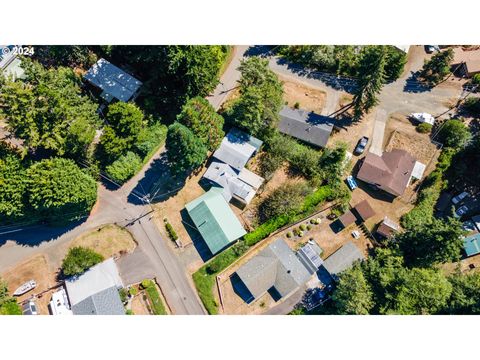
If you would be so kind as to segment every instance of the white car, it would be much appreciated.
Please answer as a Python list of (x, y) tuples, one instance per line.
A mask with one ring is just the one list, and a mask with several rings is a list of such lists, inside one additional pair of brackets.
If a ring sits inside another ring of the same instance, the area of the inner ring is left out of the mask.
[(463, 192), (458, 195), (452, 198), (451, 202), (455, 205), (457, 204), (469, 195), (468, 192)]
[(467, 206), (464, 205), (459, 208), (458, 208), (454, 214), (455, 217), (459, 218), (466, 214), (468, 210), (469, 210)]
[(427, 123), (433, 125), (434, 125), (435, 119), (431, 114), (425, 113), (413, 113), (409, 116), (413, 119), (421, 123)]

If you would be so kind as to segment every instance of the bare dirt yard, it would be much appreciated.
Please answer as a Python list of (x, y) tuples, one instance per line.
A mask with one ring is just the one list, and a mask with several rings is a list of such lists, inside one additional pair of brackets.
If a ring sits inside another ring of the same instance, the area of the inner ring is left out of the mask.
[[(260, 251), (274, 241), (280, 238), (284, 239), (293, 250), (297, 250), (311, 238), (320, 246), (323, 251), (321, 257), (325, 259), (347, 242), (352, 241), (362, 250), (366, 257), (372, 245), (369, 239), (362, 234), (360, 238), (355, 240), (351, 235), (351, 231), (355, 229), (360, 230), (355, 225), (336, 234), (331, 227), (332, 222), (326, 218), (331, 210), (327, 209), (309, 217), (297, 224), (291, 226), (277, 233), (262, 241), (250, 249), (247, 254), (222, 272), (219, 276), (219, 287), (222, 298), (223, 307), (220, 312), (226, 314), (259, 314), (264, 312), (278, 304), (268, 293), (262, 296), (249, 304), (245, 303), (235, 292), (230, 277), (240, 266), (244, 264), (253, 257)], [(311, 228), (305, 231), (302, 237), (298, 236), (287, 237), (287, 233), (291, 233), (294, 228), (299, 228), (302, 223)], [(320, 224), (316, 225), (312, 224), (310, 220), (320, 218)], [(325, 204), (326, 208), (331, 204)]]
[(283, 97), (287, 106), (294, 107), (297, 102), (300, 108), (320, 114), (325, 106), (326, 94), (325, 92), (315, 88), (307, 86), (306, 84), (294, 81), (290, 78), (278, 75), (279, 79), (283, 82), (283, 86), (284, 92)]
[(124, 253), (132, 253), (136, 246), (136, 243), (130, 233), (126, 230), (112, 224), (110, 224), (81, 235), (75, 239), (70, 243), (69, 248), (80, 246), (90, 248), (107, 258), (120, 255)]
[(142, 292), (134, 296), (131, 302), (131, 309), (135, 316), (136, 315), (151, 315), (147, 305), (147, 300), (146, 295)]
[(35, 280), (37, 284), (36, 288), (17, 298), (19, 304), (35, 295), (41, 294), (35, 301), (38, 309), (38, 313), (42, 315), (49, 315), (48, 304), (51, 298), (46, 292), (49, 289), (57, 284), (55, 270), (51, 269), (46, 259), (43, 255), (37, 255), (11, 268), (1, 275), (1, 276), (8, 284), (10, 295), (20, 286), (24, 283), (30, 280)]

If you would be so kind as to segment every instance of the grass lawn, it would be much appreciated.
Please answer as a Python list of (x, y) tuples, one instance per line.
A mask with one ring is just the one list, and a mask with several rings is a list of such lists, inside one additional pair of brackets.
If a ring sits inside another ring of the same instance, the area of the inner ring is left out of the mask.
[(109, 258), (124, 251), (127, 252), (131, 252), (137, 246), (133, 238), (129, 232), (113, 224), (107, 225), (81, 235), (71, 242), (70, 248), (80, 246), (89, 248), (100, 254), (105, 258)]

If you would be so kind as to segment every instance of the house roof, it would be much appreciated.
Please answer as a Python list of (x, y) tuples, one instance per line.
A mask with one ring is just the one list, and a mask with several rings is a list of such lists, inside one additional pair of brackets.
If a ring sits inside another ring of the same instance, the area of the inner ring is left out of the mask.
[(377, 229), (377, 233), (385, 237), (390, 237), (395, 232), (399, 230), (399, 225), (387, 217), (385, 216), (384, 220), (382, 222)]
[(452, 64), (456, 65), (461, 63), (465, 63), (467, 70), (468, 74), (480, 72), (480, 49), (466, 51), (461, 48), (462, 47), (458, 47), (454, 49), (454, 58)]
[(246, 232), (228, 204), (223, 197), (223, 189), (218, 187), (212, 187), (210, 190), (198, 198), (189, 203), (185, 206), (192, 220), (206, 243), (212, 254), (215, 254), (234, 241), (243, 236)]
[(480, 253), (480, 233), (476, 233), (476, 234), (471, 235), (464, 238), (464, 249), (467, 256), (472, 256)]
[(285, 105), (280, 112), (280, 122), (278, 128), (280, 132), (301, 140), (310, 144), (321, 147), (325, 147), (327, 143), (333, 128), (333, 125), (330, 118), (300, 109), (292, 109)]
[(119, 296), (118, 291), (103, 292), (111, 288), (117, 289), (123, 287), (122, 281), (119, 275), (118, 270), (113, 258), (109, 258), (103, 262), (92, 267), (80, 276), (67, 279), (65, 283), (66, 288), (70, 304), (73, 312), (76, 305), (86, 300), (87, 301), (77, 309), (84, 308), (85, 304), (100, 302), (104, 305), (98, 307), (97, 314), (109, 315), (101, 311), (110, 309), (116, 312), (118, 301), (121, 303)]
[(102, 58), (95, 63), (84, 76), (85, 79), (108, 94), (121, 101), (125, 102), (131, 99), (143, 83), (114, 65)]
[(380, 156), (370, 152), (365, 157), (356, 178), (378, 186), (382, 189), (396, 196), (402, 196), (409, 183), (416, 161), (407, 151), (399, 149), (394, 149), (389, 152), (385, 152)]
[(345, 228), (352, 224), (356, 222), (356, 218), (354, 214), (349, 210), (339, 217), (339, 220)]
[(202, 177), (222, 187), (223, 189), (222, 195), (228, 203), (234, 195), (243, 201), (248, 204), (254, 196), (259, 186), (263, 183), (264, 179), (246, 169), (242, 169), (239, 173), (229, 165), (222, 162), (212, 161), (212, 162)]
[(364, 257), (360, 250), (354, 243), (350, 241), (345, 244), (337, 250), (325, 260), (323, 264), (324, 268), (328, 271), (330, 275), (335, 276), (352, 266), (355, 261), (363, 260)]
[(74, 315), (125, 315), (125, 311), (119, 295), (118, 290), (115, 286), (113, 286), (88, 297), (76, 304), (72, 306), (72, 311)]
[(237, 129), (232, 129), (223, 139), (218, 149), (214, 152), (213, 157), (229, 165), (236, 170), (241, 170), (252, 156), (259, 149), (262, 144), (262, 141)]
[(366, 199), (358, 203), (354, 208), (354, 209), (363, 221), (365, 221), (375, 215), (375, 211), (373, 209)]
[(279, 294), (283, 297), (289, 294), (300, 286), (306, 283), (311, 276), (307, 269), (283, 239), (278, 239), (260, 252), (237, 270), (236, 273), (254, 297), (258, 298), (271, 288), (274, 287)]
[(313, 274), (317, 272), (319, 268), (323, 263), (323, 261), (320, 256), (322, 251), (320, 247), (314, 242), (309, 242), (297, 251), (297, 255), (299, 259), (311, 274)]

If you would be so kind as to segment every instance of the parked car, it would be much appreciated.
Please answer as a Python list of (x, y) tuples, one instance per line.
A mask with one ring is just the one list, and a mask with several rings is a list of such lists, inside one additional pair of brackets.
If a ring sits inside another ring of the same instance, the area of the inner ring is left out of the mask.
[(353, 191), (354, 189), (358, 187), (358, 185), (353, 177), (353, 176), (349, 175), (346, 179), (348, 187)]
[(439, 52), (440, 50), (439, 46), (437, 45), (425, 45), (425, 49), (426, 53), (431, 54), (435, 52)]
[(468, 220), (462, 223), (462, 229), (468, 232), (476, 231), (476, 228), (474, 222), (472, 220)]
[(466, 205), (463, 205), (455, 211), (454, 216), (458, 218), (459, 218), (466, 214), (469, 209)]
[(38, 315), (38, 314), (35, 302), (32, 300), (28, 300), (23, 306), (22, 308), (24, 316), (25, 315)]
[(355, 146), (354, 154), (359, 155), (363, 153), (368, 143), (369, 138), (365, 136), (363, 136), (358, 142), (356, 148)]
[(463, 192), (452, 198), (452, 200), (451, 200), (454, 205), (457, 205), (459, 203), (469, 195), (469, 193), (467, 192)]

